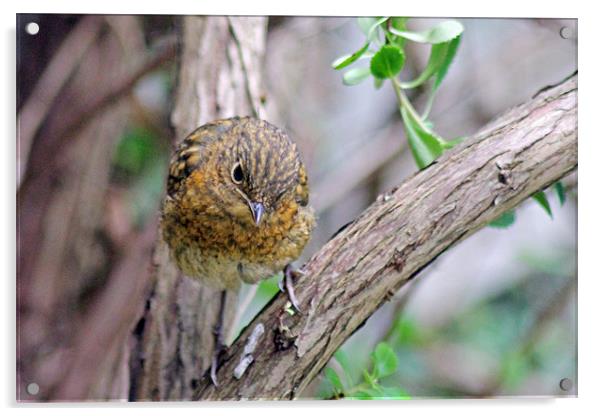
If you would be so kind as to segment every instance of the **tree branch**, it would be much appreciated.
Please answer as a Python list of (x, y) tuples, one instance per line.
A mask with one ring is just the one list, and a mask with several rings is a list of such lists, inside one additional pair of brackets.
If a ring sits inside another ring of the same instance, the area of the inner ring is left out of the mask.
[[(47, 156), (44, 162), (38, 160), (35, 166), (36, 170), (28, 169), (30, 162), (28, 158), (33, 136), (37, 131), (37, 125), (34, 131), (26, 131), (25, 141), (21, 150), (17, 184), (18, 190), (22, 189), (24, 183), (36, 176), (58, 171), (57, 166), (62, 160), (53, 156), (61, 153), (63, 148), (73, 144), (73, 139), (98, 115), (116, 103), (126, 95), (130, 93), (140, 79), (174, 59), (176, 52), (176, 42), (169, 40), (159, 46), (157, 53), (151, 57), (144, 57), (142, 63), (133, 71), (116, 79), (112, 85), (104, 89), (97, 95), (93, 96), (79, 108), (66, 116), (63, 124), (57, 127), (56, 131), (51, 131), (51, 138), (53, 142), (53, 152)], [(25, 114), (25, 120), (19, 115), (18, 125), (27, 125), (29, 115)]]
[(102, 19), (97, 16), (85, 16), (67, 36), (43, 73), (18, 115), (18, 131), (19, 139), (17, 143), (21, 164), (17, 172), (17, 184), (21, 183), (21, 175), (25, 172), (29, 154), (34, 138), (64, 85), (67, 81), (96, 40), (102, 28)]
[(455, 147), (428, 168), (415, 174), (391, 192), (382, 196), (351, 224), (316, 253), (305, 266), (307, 274), (295, 287), (303, 312), (291, 316), (286, 310), (286, 298), (282, 294), (273, 299), (242, 333), (229, 350), (227, 359), (218, 372), (220, 387), (216, 390), (205, 378), (196, 391), (195, 398), (210, 400), (241, 399), (294, 399), (309, 384), (343, 342), (392, 294), (453, 244), (464, 239), (539, 190), (547, 187), (577, 167), (577, 75), (557, 87), (542, 92), (532, 100), (507, 112), (472, 138)]

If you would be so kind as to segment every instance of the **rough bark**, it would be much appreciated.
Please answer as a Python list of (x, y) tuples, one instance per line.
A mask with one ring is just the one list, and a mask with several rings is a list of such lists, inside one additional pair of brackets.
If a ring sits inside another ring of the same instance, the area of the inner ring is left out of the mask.
[[(392, 294), (449, 247), (478, 230), (537, 191), (547, 187), (577, 167), (577, 77), (573, 76), (559, 86), (542, 92), (530, 101), (509, 111), (475, 135), (445, 154), (434, 164), (404, 181), (399, 187), (380, 197), (361, 215), (310, 259), (305, 267), (307, 274), (295, 287), (303, 313), (289, 315), (284, 294), (276, 297), (248, 326), (230, 348), (227, 359), (217, 373), (222, 385), (217, 390), (205, 378), (196, 391), (195, 398), (205, 400), (250, 399), (294, 399), (310, 383), (341, 344)], [(245, 372), (241, 363), (249, 364)]]
[[(131, 374), (130, 400), (189, 400), (209, 365), (214, 348), (213, 327), (216, 322), (219, 303), (219, 294), (182, 275), (170, 261), (165, 243), (159, 237), (155, 251), (154, 260), (153, 287), (146, 304), (146, 310), (136, 329), (137, 342), (134, 346), (130, 362)], [(171, 117), (180, 141), (195, 128), (214, 119), (239, 115), (253, 115), (266, 118), (262, 107), (263, 95), (261, 84), (262, 64), (267, 26), (267, 19), (263, 17), (244, 18), (232, 17), (185, 17), (183, 25), (183, 43), (175, 108)], [(232, 294), (227, 301), (225, 333), (233, 316), (236, 298)]]

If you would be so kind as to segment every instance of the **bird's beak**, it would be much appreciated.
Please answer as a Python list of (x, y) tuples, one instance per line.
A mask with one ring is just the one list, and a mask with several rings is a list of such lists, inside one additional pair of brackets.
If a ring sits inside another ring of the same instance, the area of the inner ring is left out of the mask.
[(260, 223), (263, 215), (265, 211), (265, 207), (262, 203), (254, 202), (249, 202), (249, 206), (253, 217), (253, 220), (258, 227)]

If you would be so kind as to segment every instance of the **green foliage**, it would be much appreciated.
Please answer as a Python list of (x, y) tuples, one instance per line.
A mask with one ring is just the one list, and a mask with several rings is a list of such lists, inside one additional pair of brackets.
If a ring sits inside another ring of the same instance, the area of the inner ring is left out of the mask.
[(342, 394), (345, 390), (342, 382), (339, 377), (339, 375), (331, 368), (329, 367), (325, 369), (324, 374), (325, 376), (332, 385), (334, 389), (336, 395)]
[[(329, 370), (325, 370), (321, 393), (323, 398), (343, 398), (360, 400), (409, 398), (408, 389), (417, 397), (465, 397), (474, 394), (507, 394), (524, 392), (524, 387), (534, 375), (550, 378), (571, 376), (574, 372), (575, 358), (570, 340), (574, 340), (574, 328), (567, 327), (564, 319), (550, 319), (538, 324), (537, 320), (549, 315), (542, 314), (559, 295), (569, 279), (574, 279), (576, 259), (572, 250), (559, 249), (552, 251), (522, 252), (520, 259), (528, 273), (515, 284), (491, 295), (492, 297), (466, 307), (455, 316), (435, 326), (423, 327), (403, 310), (395, 317), (381, 343), (367, 354), (359, 342), (348, 344), (336, 352)], [(433, 360), (433, 356), (461, 361), (448, 364), (460, 375), (446, 384)], [(474, 382), (470, 375), (482, 377), (482, 392), (476, 387), (464, 388), (461, 380), (468, 378), (474, 387)], [(482, 368), (488, 368), (487, 374), (483, 373)], [(353, 360), (348, 359), (347, 354), (353, 355)], [(369, 357), (367, 362), (363, 363), (363, 357)], [(467, 356), (462, 358), (462, 350)], [(333, 370), (337, 376), (330, 375)], [(557, 313), (565, 309), (560, 307)]]
[(575, 269), (574, 259), (562, 252), (555, 250), (551, 252), (544, 253), (531, 250), (525, 250), (519, 255), (519, 260), (529, 267), (534, 273), (540, 273), (553, 278), (557, 278), (571, 274)]
[[(447, 57), (451, 42), (447, 43), (436, 44), (431, 47), (430, 57), (427, 65), (421, 74), (413, 80), (408, 82), (400, 82), (400, 86), (405, 89), (415, 88), (421, 85), (433, 76), (434, 74), (447, 69), (443, 67), (443, 62)], [(459, 37), (456, 39), (459, 41)], [(456, 42), (457, 45), (460, 42)]]
[(448, 42), (459, 37), (462, 33), (464, 29), (462, 25), (459, 22), (452, 20), (442, 22), (430, 29), (420, 32), (416, 32), (401, 30), (391, 27), (388, 31), (396, 35), (412, 41), (420, 43), (439, 44)]
[(374, 375), (376, 379), (388, 376), (394, 373), (398, 365), (398, 360), (392, 348), (388, 344), (384, 343), (379, 343), (376, 348), (372, 355), (372, 357), (374, 368)]
[(343, 83), (346, 85), (354, 85), (358, 84), (369, 77), (371, 73), (369, 68), (354, 68), (344, 73), (343, 78)]
[(413, 156), (419, 169), (423, 169), (429, 165), (442, 154), (444, 149), (442, 140), (429, 131), (424, 125), (419, 124), (418, 120), (410, 115), (406, 109), (402, 107), (401, 112), (404, 125), (410, 148)]
[(362, 372), (363, 382), (357, 384), (352, 386), (350, 374), (350, 363), (345, 353), (341, 350), (337, 351), (334, 356), (338, 367), (344, 374), (344, 382), (341, 378), (340, 375), (333, 367), (328, 367), (324, 370), (324, 374), (330, 385), (329, 397), (365, 400), (380, 399), (409, 399), (410, 397), (407, 392), (398, 386), (386, 386), (382, 384), (382, 379), (393, 375), (397, 370), (399, 363), (398, 358), (391, 346), (387, 343), (381, 342), (376, 347), (371, 355), (371, 370), (364, 369)]
[(539, 191), (533, 195), (533, 199), (546, 211), (551, 218), (553, 217), (551, 208), (548, 200), (544, 192), (543, 191)]
[(377, 40), (378, 36), (377, 28), (383, 23), (384, 23), (390, 18), (386, 17), (381, 17), (377, 18), (373, 17), (361, 17), (357, 19), (357, 21), (360, 28), (365, 35), (368, 42), (372, 42)]
[(489, 223), (489, 226), (496, 228), (507, 228), (515, 222), (516, 216), (515, 210), (510, 210), (506, 212), (505, 212), (496, 219), (493, 221)]
[[(426, 31), (414, 32), (407, 29), (408, 18), (402, 17), (358, 18), (358, 25), (366, 37), (366, 42), (360, 49), (336, 59), (332, 65), (335, 70), (343, 69), (364, 58), (370, 58), (369, 68), (363, 67), (354, 68), (345, 72), (343, 76), (344, 85), (355, 85), (372, 76), (375, 88), (380, 88), (385, 80), (390, 80), (397, 95), (408, 142), (417, 165), (421, 169), (425, 168), (441, 155), (444, 151), (453, 147), (458, 141), (446, 141), (430, 127), (432, 125), (427, 118), (435, 93), (448, 71), (460, 43), (463, 26), (457, 21), (445, 21)], [(405, 55), (404, 48), (407, 41), (430, 44), (431, 52), (427, 66), (414, 80), (403, 82), (399, 78), (405, 63)], [(420, 87), (427, 82), (431, 82), (429, 99), (423, 116), (420, 116), (405, 96), (404, 90)]]
[(404, 65), (405, 59), (404, 52), (398, 46), (390, 45), (384, 45), (372, 58), (370, 62), (370, 71), (375, 78), (382, 79), (392, 78), (398, 75)]
[(564, 186), (561, 181), (559, 181), (554, 184), (554, 188), (557, 196), (561, 205), (565, 205), (564, 204), (566, 200), (566, 195)]
[(364, 46), (357, 51), (352, 54), (343, 56), (339, 58), (332, 63), (332, 67), (337, 70), (344, 68), (348, 66), (360, 58), (367, 50), (371, 43), (367, 42)]
[(439, 51), (439, 55), (443, 55), (442, 59), (435, 69), (435, 78), (433, 86), (434, 89), (437, 89), (440, 85), (448, 70), (455, 56), (461, 40), (461, 35), (455, 38), (450, 40), (449, 42), (433, 45), (433, 48), (437, 47)]
[(414, 321), (404, 316), (399, 316), (393, 325), (395, 330), (396, 338), (396, 342), (400, 345), (414, 345), (418, 346), (423, 344), (427, 338), (418, 327)]
[[(515, 222), (516, 214), (514, 210), (506, 212), (488, 225), (495, 228), (507, 228)], [(539, 191), (532, 195), (532, 197), (544, 210), (552, 219), (553, 215), (550, 203), (544, 191)], [(561, 205), (563, 205), (566, 199), (564, 188), (560, 181), (554, 184), (553, 186)]]
[[(556, 350), (535, 349), (530, 343), (524, 345), (524, 327), (534, 318), (528, 300), (513, 288), (485, 305), (478, 305), (436, 331), (420, 329), (412, 319), (398, 316), (384, 339), (371, 353), (369, 363), (350, 361), (342, 349), (335, 353), (332, 366), (324, 370), (323, 397), (357, 399), (410, 398), (402, 387), (424, 386), (424, 378), (431, 370), (426, 350), (450, 346), (452, 350), (461, 344), (466, 344), (468, 352), (474, 349), (486, 351), (486, 355), (500, 363), (497, 376), (502, 387), (512, 388), (521, 384), (541, 361), (553, 361)], [(434, 98), (447, 74), (460, 46), (464, 27), (457, 21), (445, 21), (425, 31), (412, 31), (408, 29), (408, 18), (400, 17), (358, 18), (358, 25), (366, 37), (366, 42), (357, 50), (334, 61), (333, 68), (339, 70), (346, 68), (342, 78), (345, 85), (355, 85), (371, 77), (377, 90), (389, 82), (396, 94), (407, 141), (417, 167), (424, 170), (446, 151), (461, 142), (465, 137), (446, 139), (436, 131), (429, 117)], [(404, 50), (408, 42), (417, 42), (430, 49), (429, 59), (425, 67), (412, 80), (404, 79), (405, 55)], [(406, 97), (407, 90), (422, 88), (428, 95), (425, 107), (420, 113)], [(492, 227), (507, 228), (516, 221), (516, 210), (509, 210), (490, 223)], [(553, 213), (545, 191), (539, 191), (532, 196), (551, 217)], [(432, 394), (462, 395), (452, 386), (430, 386)], [(566, 200), (564, 185), (559, 182), (552, 186), (561, 206)], [(556, 269), (556, 273), (547, 273), (547, 277), (557, 277), (565, 272), (561, 266), (538, 262), (546, 270)]]
[(168, 148), (165, 142), (154, 131), (140, 126), (135, 125), (127, 128), (117, 145), (113, 158), (113, 180), (128, 188), (127, 198), (131, 216), (131, 221), (140, 226), (146, 219), (156, 211), (159, 205), (164, 185), (164, 179), (168, 161)]
[(118, 142), (113, 162), (114, 168), (118, 170), (120, 177), (124, 179), (128, 179), (140, 175), (143, 170), (147, 168), (155, 157), (157, 152), (157, 139), (152, 131), (138, 126), (134, 126), (127, 129), (119, 142)]
[[(453, 20), (444, 21), (425, 31), (412, 31), (407, 29), (408, 17), (364, 17), (357, 20), (359, 27), (367, 38), (361, 48), (352, 53), (340, 57), (331, 64), (335, 70), (341, 70), (360, 60), (370, 58), (370, 65), (347, 70), (343, 75), (343, 83), (349, 86), (358, 84), (372, 76), (374, 80), (374, 87), (379, 90), (386, 80), (390, 81), (396, 93), (406, 136), (412, 155), (419, 169), (425, 169), (447, 150), (452, 148), (464, 138), (447, 140), (433, 130), (432, 123), (428, 118), (436, 93), (447, 73), (459, 47), (464, 29), (460, 22)], [(430, 45), (430, 55), (427, 65), (417, 77), (408, 81), (401, 81), (400, 76), (405, 63), (405, 55), (404, 48), (407, 41)], [(418, 113), (406, 96), (404, 91), (424, 86), (430, 82), (428, 98), (422, 116)], [(496, 228), (507, 228), (515, 222), (516, 215), (513, 210), (505, 213), (489, 224)], [(532, 196), (552, 218), (551, 206), (544, 192), (540, 191)], [(562, 206), (566, 198), (564, 188), (561, 182), (556, 182), (554, 189)]]

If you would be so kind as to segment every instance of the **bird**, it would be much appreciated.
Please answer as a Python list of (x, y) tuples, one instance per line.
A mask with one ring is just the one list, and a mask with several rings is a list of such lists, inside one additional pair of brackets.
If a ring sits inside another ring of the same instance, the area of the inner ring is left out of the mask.
[(213, 121), (201, 126), (188, 135), (175, 149), (169, 163), (166, 194), (161, 209), (161, 234), (169, 249), (171, 259), (183, 274), (221, 292), (218, 321), (213, 328), (216, 346), (210, 369), (211, 382), (218, 387), (216, 375), (220, 355), (224, 348), (222, 333), (224, 309), (227, 293), (238, 291), (242, 282), (254, 284), (283, 270), (284, 276), (279, 288), (287, 293), (293, 308), (300, 311), (293, 287), (295, 280), (305, 274), (291, 263), (298, 258), (310, 238), (316, 223), (314, 211), (309, 204), (309, 189), (307, 173), (296, 146), (285, 131), (266, 121), (252, 117), (233, 117)]

